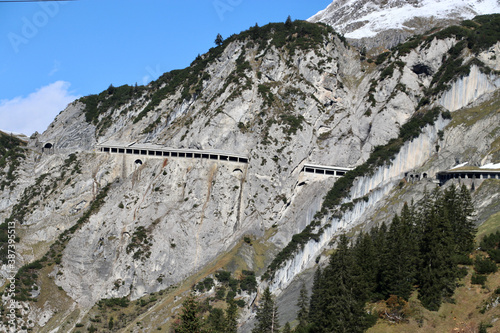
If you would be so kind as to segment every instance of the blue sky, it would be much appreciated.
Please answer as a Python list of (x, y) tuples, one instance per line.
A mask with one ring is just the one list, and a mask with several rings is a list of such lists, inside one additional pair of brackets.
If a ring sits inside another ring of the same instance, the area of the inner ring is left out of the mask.
[(272, 22), (284, 22), (289, 14), (294, 19), (306, 19), (328, 6), (332, 0), (176, 0), (79, 0), (68, 2), (22, 3), (0, 3), (0, 47), (2, 59), (0, 63), (0, 129), (31, 135), (35, 131), (43, 132), (58, 113), (70, 102), (78, 97), (100, 92), (112, 84), (116, 86), (124, 84), (145, 84), (167, 71), (188, 66), (197, 55), (204, 53), (213, 45), (218, 32), (224, 37), (247, 29), (256, 23), (263, 25)]

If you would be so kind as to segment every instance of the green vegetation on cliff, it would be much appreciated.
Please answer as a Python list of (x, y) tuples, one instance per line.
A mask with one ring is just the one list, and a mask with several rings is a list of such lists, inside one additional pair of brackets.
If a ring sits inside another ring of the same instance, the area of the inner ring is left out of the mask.
[(111, 125), (111, 117), (105, 113), (112, 109), (117, 109), (135, 99), (139, 98), (142, 94), (144, 90), (144, 86), (134, 86), (124, 85), (116, 88), (111, 85), (108, 89), (100, 93), (86, 96), (79, 99), (80, 102), (85, 104), (84, 115), (85, 113), (85, 120), (89, 123), (96, 125), (99, 135)]
[(20, 163), (20, 160), (25, 158), (25, 155), (23, 147), (26, 146), (26, 143), (15, 136), (0, 132), (0, 190), (3, 191), (6, 186), (11, 186), (13, 181), (15, 180), (15, 174), (16, 170)]
[[(0, 132), (0, 190), (4, 191), (6, 187), (12, 187), (13, 183), (16, 178), (16, 171), (20, 164), (20, 161), (25, 158), (24, 147), (26, 143), (16, 137)], [(5, 221), (0, 224), (0, 253), (1, 263), (5, 264), (8, 260), (8, 242), (9, 238), (7, 221)], [(19, 242), (19, 237), (15, 237), (15, 241)]]

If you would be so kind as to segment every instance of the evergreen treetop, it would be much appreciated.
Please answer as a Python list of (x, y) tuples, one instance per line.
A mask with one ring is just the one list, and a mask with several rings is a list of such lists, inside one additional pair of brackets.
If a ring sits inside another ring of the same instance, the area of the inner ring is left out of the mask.
[(257, 310), (256, 319), (256, 323), (252, 333), (270, 333), (279, 332), (280, 327), (279, 322), (278, 313), (278, 309), (276, 305), (273, 297), (268, 286), (264, 292), (261, 301)]

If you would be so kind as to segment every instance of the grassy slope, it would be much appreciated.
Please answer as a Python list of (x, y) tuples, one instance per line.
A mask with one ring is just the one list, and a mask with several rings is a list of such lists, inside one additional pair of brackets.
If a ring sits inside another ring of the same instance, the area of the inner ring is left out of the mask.
[(485, 236), (500, 230), (500, 212), (494, 213), (496, 214), (491, 215), (489, 219), (484, 222), (481, 226), (478, 231), (477, 238), (479, 240), (483, 238)]
[[(489, 332), (500, 332), (500, 321), (492, 322), (496, 319), (500, 317), (500, 308), (496, 307), (481, 313), (481, 309), (487, 304), (498, 297), (495, 291), (500, 285), (500, 272), (489, 276), (484, 288), (477, 285), (471, 285), (470, 280), (473, 268), (470, 266), (468, 275), (460, 281), (461, 286), (456, 290), (454, 298), (456, 304), (444, 303), (437, 312), (428, 311), (421, 306), (415, 293), (410, 300), (411, 312), (412, 312), (408, 323), (402, 324), (390, 324), (384, 320), (379, 320), (376, 325), (367, 331), (371, 333), (394, 332), (477, 332), (480, 322), (487, 324), (493, 323), (493, 327), (488, 329)], [(417, 319), (423, 319), (423, 324), (418, 324)], [(466, 330), (466, 328), (471, 328), (471, 330)]]

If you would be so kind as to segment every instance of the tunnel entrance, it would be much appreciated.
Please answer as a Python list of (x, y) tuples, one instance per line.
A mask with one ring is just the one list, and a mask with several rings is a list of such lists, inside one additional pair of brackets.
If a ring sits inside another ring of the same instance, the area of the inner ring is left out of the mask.
[(42, 153), (46, 153), (45, 152), (50, 154), (53, 153), (53, 144), (49, 142), (48, 142), (44, 144), (41, 149)]
[(135, 165), (142, 165), (143, 164), (142, 160), (138, 159), (135, 160)]

